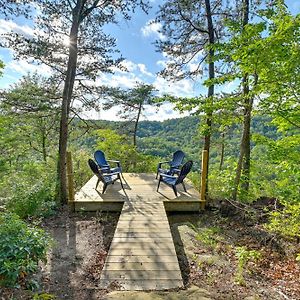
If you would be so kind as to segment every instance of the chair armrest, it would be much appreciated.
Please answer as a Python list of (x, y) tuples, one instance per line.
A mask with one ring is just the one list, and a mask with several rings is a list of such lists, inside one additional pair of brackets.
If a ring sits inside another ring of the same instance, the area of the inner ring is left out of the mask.
[(109, 176), (117, 175), (121, 173), (119, 172), (116, 172), (107, 174)]
[(103, 165), (99, 166), (101, 165), (98, 166), (101, 168), (109, 168), (109, 165), (105, 165), (107, 164)]
[(119, 168), (120, 166), (120, 161), (118, 160), (106, 160), (113, 163), (116, 163)]
[(158, 168), (160, 168), (162, 164), (170, 163), (170, 161), (162, 161), (164, 162), (159, 162), (158, 164)]
[(174, 176), (173, 176), (165, 174), (160, 174), (161, 177), (165, 177), (175, 179), (178, 177)]

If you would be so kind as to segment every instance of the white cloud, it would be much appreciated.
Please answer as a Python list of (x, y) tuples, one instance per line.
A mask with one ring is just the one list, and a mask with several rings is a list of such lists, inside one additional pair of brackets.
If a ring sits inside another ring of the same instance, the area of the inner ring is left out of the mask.
[(157, 76), (153, 84), (158, 91), (159, 91), (159, 95), (168, 94), (175, 96), (187, 97), (191, 97), (195, 95), (197, 93), (196, 92), (191, 81), (187, 79), (185, 79), (178, 81), (174, 82), (168, 81), (160, 76)]
[(186, 66), (188, 66), (190, 72), (192, 72), (197, 71), (198, 67), (198, 64), (196, 63), (190, 63)]
[(27, 37), (32, 37), (34, 34), (34, 29), (31, 27), (27, 25), (19, 25), (11, 20), (8, 20), (0, 19), (0, 35), (6, 34), (10, 32), (13, 32), (21, 34)]
[(25, 60), (13, 60), (15, 61), (10, 61), (10, 62), (6, 64), (6, 69), (8, 69), (11, 71), (24, 75), (28, 73), (36, 72), (45, 76), (52, 74), (51, 73), (51, 68), (45, 65), (38, 65), (30, 63)]
[(104, 85), (112, 87), (129, 88), (133, 88), (137, 83), (142, 81), (136, 76), (132, 73), (128, 73), (123, 75), (115, 74), (114, 75), (108, 74), (101, 74), (99, 77), (95, 82), (99, 85)]
[(165, 37), (160, 31), (162, 27), (162, 26), (160, 23), (156, 22), (153, 20), (149, 20), (141, 29), (142, 35), (145, 37), (153, 36), (162, 40), (166, 39), (165, 38)]
[(154, 77), (154, 76), (151, 72), (147, 71), (147, 69), (145, 65), (143, 64), (137, 64), (138, 67), (141, 73), (145, 75), (150, 77)]
[(157, 65), (163, 67), (161, 68), (166, 68), (167, 66), (167, 61), (165, 60), (158, 60), (156, 63)]
[(239, 84), (239, 80), (236, 79), (236, 80), (230, 82), (225, 84), (226, 85), (218, 86), (216, 90), (218, 92), (230, 93), (237, 89), (237, 88)]
[[(204, 50), (200, 50), (194, 57), (187, 57), (189, 56), (178, 58), (174, 57), (165, 52), (162, 52), (162, 54), (165, 59), (159, 60), (155, 63), (163, 69), (167, 69), (169, 65), (173, 63), (177, 63), (180, 65), (185, 65), (184, 69), (190, 72), (198, 71), (199, 76), (198, 80), (203, 72), (203, 61), (200, 65), (201, 60), (203, 59), (203, 55), (205, 55)], [(183, 68), (182, 71), (178, 71), (177, 76), (182, 75), (183, 71)], [(186, 61), (188, 61), (188, 63), (182, 63)]]
[[(179, 112), (174, 109), (174, 105), (170, 103), (166, 103), (157, 108), (153, 106), (146, 105), (142, 117), (141, 115), (141, 120), (157, 121), (161, 121), (173, 118), (178, 118), (189, 115), (188, 112), (183, 114)], [(82, 118), (91, 119), (99, 119), (113, 121), (118, 121), (123, 120), (118, 115), (119, 107), (113, 107), (112, 109), (106, 110), (101, 109), (101, 111), (97, 112), (94, 110), (84, 111), (80, 114)]]
[(128, 73), (128, 72), (132, 74), (133, 72), (137, 76), (141, 75), (145, 75), (150, 77), (154, 77), (154, 75), (150, 72), (147, 69), (146, 65), (141, 63), (137, 63), (137, 64), (129, 60), (125, 60), (121, 62), (121, 66), (125, 68), (126, 70), (119, 69), (115, 67), (112, 67), (111, 70), (115, 73), (129, 74)]
[(136, 68), (136, 64), (129, 60), (125, 60), (121, 62), (121, 65), (125, 67), (126, 68), (128, 72), (134, 72), (132, 71), (136, 70), (137, 66)]
[(158, 108), (158, 109), (152, 106), (148, 105), (145, 106), (145, 109), (143, 115), (141, 119), (143, 120), (156, 121), (162, 121), (168, 119), (174, 118), (178, 118), (189, 115), (186, 113), (183, 114), (174, 109), (174, 105), (170, 103), (166, 103), (162, 105)]
[[(159, 90), (159, 96), (167, 93), (176, 96), (195, 96), (197, 92), (194, 88), (192, 82), (186, 79), (176, 82), (169, 82), (161, 77), (157, 76), (152, 83), (155, 88)], [(160, 121), (172, 118), (177, 118), (189, 115), (189, 113), (182, 114), (175, 109), (173, 104), (169, 103), (165, 103), (158, 108), (148, 105), (146, 105), (143, 115), (141, 119), (144, 120), (155, 120)], [(96, 85), (107, 85), (113, 87), (128, 88), (132, 88), (136, 86), (136, 83), (140, 81), (138, 77), (132, 73), (125, 73), (123, 74), (103, 74), (96, 80)], [(86, 118), (100, 119), (111, 120), (121, 120), (118, 115), (119, 107), (115, 107), (111, 109), (106, 111), (101, 110), (100, 112), (93, 111), (89, 111), (82, 113), (82, 116)], [(137, 64), (132, 64), (128, 61), (128, 67), (137, 66)]]

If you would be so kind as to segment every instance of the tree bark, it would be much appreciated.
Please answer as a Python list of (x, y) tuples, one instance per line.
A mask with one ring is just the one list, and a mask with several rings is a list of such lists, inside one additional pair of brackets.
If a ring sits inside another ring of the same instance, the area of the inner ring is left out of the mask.
[[(245, 98), (244, 107), (244, 112), (243, 131), (240, 146), (240, 153), (238, 163), (236, 170), (236, 175), (234, 183), (234, 188), (232, 198), (236, 200), (241, 177), (243, 168), (245, 167), (248, 169), (245, 169), (243, 175), (248, 176), (248, 183), (244, 185), (249, 189), (250, 157), (250, 125), (251, 121), (252, 101), (249, 97), (248, 75), (246, 74), (243, 79), (244, 86), (243, 90), (243, 94)], [(247, 182), (247, 178), (243, 178), (244, 181)]]
[[(207, 131), (204, 138), (204, 150), (207, 150), (208, 154), (207, 171), (207, 179), (206, 181), (208, 185), (208, 176), (209, 172), (208, 171), (209, 162), (210, 142), (211, 138), (212, 116), (212, 112), (209, 110), (206, 114), (206, 119)], [(214, 30), (211, 11), (210, 0), (205, 0), (206, 15), (208, 27), (207, 27), (209, 38), (209, 45), (213, 45), (215, 41), (214, 36)], [(214, 51), (213, 49), (209, 49), (208, 58), (208, 63), (209, 79), (214, 79), (215, 77), (214, 62), (213, 60), (214, 56)], [(208, 103), (212, 103), (213, 99), (212, 98), (214, 94), (214, 84), (211, 84), (208, 88), (207, 99)], [(205, 190), (208, 191), (208, 189)]]
[(144, 104), (140, 103), (139, 105), (137, 117), (135, 121), (134, 129), (133, 140), (133, 144), (135, 148), (137, 145), (136, 139), (137, 135), (137, 133), (138, 125), (142, 109), (142, 105)]
[(47, 157), (46, 142), (46, 136), (45, 132), (42, 132), (42, 145), (43, 159), (46, 164), (47, 161)]
[(225, 147), (224, 142), (225, 134), (223, 131), (221, 134), (221, 150), (220, 161), (219, 170), (221, 171), (223, 169), (224, 159), (224, 155)]
[(78, 32), (80, 23), (80, 19), (84, 2), (83, 0), (77, 0), (76, 5), (73, 10), (73, 15), (72, 24), (69, 37), (70, 37), (69, 53), (67, 69), (63, 92), (63, 96), (61, 108), (60, 132), (59, 141), (59, 154), (57, 176), (58, 174), (58, 198), (62, 204), (66, 204), (68, 199), (67, 190), (66, 165), (67, 142), (68, 140), (68, 123), (70, 107), (76, 73), (78, 50)]

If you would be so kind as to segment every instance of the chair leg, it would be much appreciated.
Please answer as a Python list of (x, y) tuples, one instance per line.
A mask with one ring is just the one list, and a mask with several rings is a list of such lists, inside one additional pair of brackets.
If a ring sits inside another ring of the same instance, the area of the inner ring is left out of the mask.
[(177, 194), (177, 190), (175, 185), (172, 185), (172, 187), (176, 197), (179, 196)]
[(121, 171), (121, 175), (124, 181), (126, 182), (125, 178), (124, 177), (122, 172)]
[(125, 192), (123, 184), (121, 178), (120, 174), (118, 174), (118, 178), (120, 179), (120, 183), (123, 190)]
[(183, 186), (185, 192), (187, 192), (184, 182), (182, 182), (182, 186)]
[(161, 179), (161, 175), (158, 182), (157, 191), (158, 192), (160, 185)]
[(104, 184), (102, 193), (103, 195), (106, 190), (108, 185), (106, 184)]
[(98, 186), (100, 182), (100, 181), (99, 177), (96, 184), (96, 188), (95, 188), (96, 190)]
[(158, 179), (158, 172), (159, 174), (158, 170), (156, 174), (156, 179)]

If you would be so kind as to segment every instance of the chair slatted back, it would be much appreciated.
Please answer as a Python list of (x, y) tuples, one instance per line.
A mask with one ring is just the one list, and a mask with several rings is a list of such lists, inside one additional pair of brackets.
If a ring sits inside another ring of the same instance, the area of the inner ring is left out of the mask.
[(102, 174), (94, 160), (90, 159), (89, 158), (88, 163), (89, 165), (94, 174), (103, 182), (105, 182), (105, 180)]
[(175, 184), (177, 185), (178, 184), (182, 183), (184, 179), (191, 170), (193, 164), (193, 160), (192, 162), (191, 160), (187, 162), (183, 165), (179, 175), (177, 179)]
[(174, 152), (172, 161), (171, 162), (171, 167), (176, 168), (178, 168), (182, 163), (185, 156), (185, 153), (183, 151), (179, 150), (178, 150)]
[(108, 161), (107, 163), (104, 152), (100, 150), (97, 150), (96, 152), (95, 150), (94, 157), (96, 161), (100, 167), (108, 165)]

